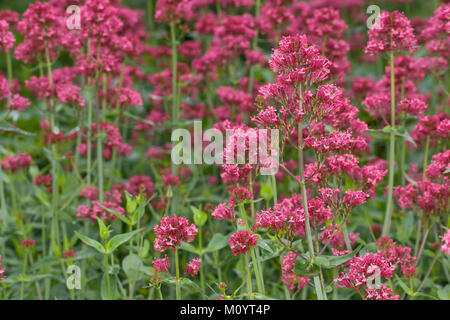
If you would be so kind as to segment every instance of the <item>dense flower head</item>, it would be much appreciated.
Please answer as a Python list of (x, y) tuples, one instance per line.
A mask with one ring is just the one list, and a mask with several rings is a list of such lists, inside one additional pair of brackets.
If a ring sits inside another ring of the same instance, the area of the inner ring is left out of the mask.
[(430, 146), (434, 146), (437, 142), (442, 140), (446, 140), (450, 138), (449, 130), (450, 126), (450, 115), (443, 112), (432, 115), (427, 115), (419, 118), (418, 122), (412, 130), (411, 129), (410, 135), (414, 141), (418, 146), (423, 145), (426, 141), (429, 136), (430, 140)]
[(139, 195), (141, 191), (146, 198), (150, 198), (153, 195), (154, 185), (152, 180), (150, 176), (136, 175), (129, 179), (127, 184), (126, 186), (126, 190), (131, 194), (135, 196)]
[[(364, 256), (352, 258), (348, 264), (348, 273), (341, 272), (339, 276), (334, 279), (337, 287), (341, 287), (354, 288), (359, 291), (361, 287), (364, 287), (365, 293), (365, 297), (371, 299), (376, 297), (393, 298), (398, 299), (399, 295), (391, 296), (392, 290), (389, 291), (385, 286), (377, 289), (372, 289), (377, 285), (372, 283), (375, 273), (379, 274), (380, 279), (385, 279), (387, 280), (392, 278), (395, 266), (385, 259), (382, 254), (374, 253), (366, 253)], [(379, 294), (377, 294), (371, 290), (377, 290)], [(390, 294), (384, 294), (387, 290)]]
[(87, 186), (87, 187), (82, 190), (81, 189), (80, 195), (81, 197), (94, 201), (99, 199), (99, 189), (93, 186)]
[(275, 49), (269, 62), (270, 67), (284, 82), (297, 83), (301, 82), (314, 83), (320, 82), (328, 78), (330, 61), (320, 55), (318, 48), (314, 45), (309, 44), (307, 37), (305, 35), (285, 36), (280, 40), (278, 49)]
[(159, 224), (154, 227), (155, 238), (154, 247), (157, 252), (162, 252), (168, 249), (172, 249), (174, 250), (180, 246), (182, 241), (185, 242), (192, 242), (194, 239), (198, 231), (197, 227), (193, 224), (189, 225), (189, 221), (183, 217), (178, 217), (175, 215), (171, 217), (167, 216), (162, 218)]
[(3, 170), (7, 171), (16, 172), (24, 169), (31, 166), (33, 161), (32, 157), (27, 153), (21, 153), (12, 156), (8, 156), (3, 159), (4, 160), (0, 162), (0, 164)]
[(416, 43), (417, 41), (409, 21), (404, 15), (397, 11), (391, 12), (383, 11), (378, 18), (376, 22), (369, 31), (369, 40), (365, 49), (365, 53), (379, 53), (391, 51), (400, 51), (398, 50), (415, 52), (416, 48)]
[(168, 23), (175, 22), (180, 22), (181, 20), (190, 21), (194, 17), (194, 13), (192, 9), (193, 1), (187, 0), (159, 0), (156, 2), (155, 15), (155, 21)]
[(31, 239), (26, 239), (22, 241), (21, 244), (22, 247), (29, 248), (35, 246), (36, 242), (35, 240)]
[[(23, 35), (25, 39), (16, 49), (15, 53), (16, 59), (28, 62), (35, 60), (37, 54), (44, 56), (48, 50), (51, 57), (55, 56), (55, 51), (62, 43), (64, 36), (64, 16), (53, 6), (49, 3), (36, 1), (35, 3), (31, 3), (27, 9), (23, 14), (22, 20), (17, 23), (16, 29)], [(24, 52), (28, 50), (28, 54)]]
[(342, 37), (343, 33), (347, 28), (346, 22), (340, 19), (339, 13), (336, 9), (324, 7), (313, 11), (313, 16), (306, 21), (308, 26), (308, 28), (313, 35), (320, 38), (325, 37), (333, 37), (338, 38)]
[(420, 36), (422, 39), (426, 41), (426, 49), (431, 53), (436, 53), (440, 55), (448, 60), (450, 59), (450, 40), (448, 36), (449, 32), (450, 10), (450, 4), (446, 3), (442, 3), (434, 12), (434, 14), (428, 21)]
[(399, 266), (401, 270), (404, 277), (407, 278), (415, 277), (417, 275), (417, 271), (415, 267), (416, 257), (411, 255), (411, 248), (407, 246), (403, 247), (403, 246), (398, 245), (388, 237), (381, 237), (377, 239), (376, 245), (378, 249), (378, 253), (384, 255), (385, 259), (391, 263)]
[(170, 266), (170, 261), (166, 253), (164, 257), (165, 258), (162, 258), (156, 259), (152, 261), (152, 264), (154, 268), (156, 273), (165, 272), (169, 272)]
[(187, 263), (186, 267), (184, 269), (184, 274), (187, 275), (194, 277), (197, 275), (201, 267), (202, 260), (198, 258), (194, 258), (194, 259)]
[[(343, 250), (347, 249), (346, 241), (345, 240), (344, 233), (339, 225), (331, 223), (321, 228), (322, 233), (319, 235), (319, 239), (323, 244), (328, 245), (334, 249), (336, 249), (332, 252), (340, 251), (344, 254)], [(354, 246), (360, 234), (358, 233), (349, 233), (348, 236), (351, 248)]]
[(235, 209), (235, 205), (232, 201), (228, 203), (221, 203), (215, 208), (211, 214), (215, 219), (224, 220), (234, 221), (236, 220)]
[(426, 177), (429, 179), (434, 180), (438, 180), (440, 179), (445, 180), (446, 175), (445, 174), (450, 168), (450, 150), (443, 149), (445, 150), (441, 153), (440, 153), (433, 155), (432, 159), (433, 161), (427, 166), (426, 171)]
[(229, 245), (232, 251), (233, 255), (239, 255), (244, 254), (257, 244), (258, 240), (258, 236), (255, 234), (245, 230), (241, 230), (243, 231), (234, 232), (236, 233), (232, 234), (229, 241)]
[(70, 249), (63, 252), (63, 258), (65, 259), (72, 258), (76, 257), (76, 252), (74, 250)]
[(52, 178), (51, 174), (43, 175), (45, 174), (41, 174), (33, 180), (33, 183), (37, 186), (41, 186), (46, 188), (47, 192), (51, 192), (52, 190)]
[(4, 52), (9, 53), (14, 46), (16, 40), (12, 32), (9, 31), (9, 23), (5, 20), (0, 19), (0, 51)]
[(9, 107), (11, 110), (24, 111), (28, 108), (31, 103), (27, 98), (23, 97), (18, 94), (14, 94), (9, 101)]
[(297, 234), (303, 234), (304, 230), (305, 212), (301, 204), (301, 195), (293, 194), (290, 198), (286, 197), (281, 201), (275, 204), (273, 208), (269, 208), (269, 210), (262, 210), (256, 214), (256, 227), (267, 229), (277, 234), (284, 231), (288, 232), (287, 237), (291, 239)]
[(118, 214), (125, 215), (125, 211), (118, 202), (114, 201), (102, 201), (96, 200), (92, 202), (92, 207), (85, 205), (79, 205), (77, 209), (77, 214), (76, 216), (80, 218), (91, 219), (93, 223), (97, 220), (97, 217), (101, 219), (106, 222), (114, 221), (118, 219), (118, 217), (110, 211), (114, 211)]
[(415, 183), (416, 184), (411, 183), (403, 187), (401, 186), (394, 187), (394, 196), (397, 200), (398, 204), (401, 208), (409, 209), (424, 213), (420, 218), (427, 219), (433, 216), (439, 217), (441, 213), (446, 212), (449, 208), (448, 198), (450, 195), (450, 189), (448, 184), (448, 180), (443, 184), (432, 182), (428, 180), (422, 180)]

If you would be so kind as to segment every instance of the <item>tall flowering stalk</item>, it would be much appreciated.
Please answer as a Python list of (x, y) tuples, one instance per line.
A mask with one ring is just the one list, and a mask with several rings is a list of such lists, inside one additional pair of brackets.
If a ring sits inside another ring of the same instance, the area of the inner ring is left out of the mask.
[(416, 39), (409, 21), (405, 16), (397, 11), (391, 12), (383, 11), (379, 17), (377, 22), (369, 32), (369, 40), (364, 52), (373, 54), (389, 52), (390, 62), (390, 80), (391, 92), (390, 101), (391, 107), (390, 136), (388, 168), (389, 175), (388, 182), (388, 195), (382, 235), (388, 237), (391, 225), (391, 219), (393, 208), (393, 194), (395, 167), (395, 149), (396, 123), (395, 77), (395, 72), (394, 59), (395, 53), (401, 50), (414, 52), (416, 48)]
[(180, 271), (180, 267), (178, 253), (178, 249), (182, 241), (187, 242), (192, 242), (194, 239), (198, 231), (197, 227), (193, 224), (190, 225), (187, 219), (183, 217), (178, 217), (175, 215), (171, 217), (167, 216), (162, 218), (159, 225), (156, 225), (154, 229), (155, 237), (154, 247), (156, 251), (163, 252), (168, 249), (172, 249), (175, 256), (176, 281), (176, 299), (181, 300)]

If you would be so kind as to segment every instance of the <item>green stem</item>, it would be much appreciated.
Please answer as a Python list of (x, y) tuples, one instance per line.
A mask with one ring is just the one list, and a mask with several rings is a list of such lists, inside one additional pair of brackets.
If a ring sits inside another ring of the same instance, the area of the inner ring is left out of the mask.
[(2, 226), (3, 230), (5, 228), (9, 219), (8, 209), (5, 198), (5, 192), (3, 180), (3, 176), (4, 174), (0, 166), (0, 206), (1, 210)]
[(352, 247), (349, 239), (348, 232), (346, 224), (346, 222), (344, 222), (343, 225), (343, 233), (346, 246), (347, 250), (352, 251)]
[(175, 259), (176, 277), (176, 300), (181, 300), (181, 294), (180, 279), (179, 262), (178, 253), (178, 249), (175, 249)]
[(106, 276), (107, 292), (108, 301), (109, 300), (111, 300), (110, 280), (109, 275), (109, 271), (108, 256), (106, 253), (104, 256), (104, 264)]
[(245, 254), (244, 255), (246, 268), (247, 280), (248, 294), (250, 295), (250, 299), (254, 300), (253, 299), (252, 284), (251, 274), (249, 266), (249, 265), (247, 254), (247, 253)]
[[(265, 294), (264, 289), (262, 275), (260, 272), (260, 267), (254, 251), (254, 248), (251, 248), (250, 251), (254, 267), (256, 280), (257, 282), (258, 292), (262, 294)], [(240, 204), (239, 207), (240, 210), (245, 222), (246, 228), (247, 231), (251, 231), (249, 226), (247, 214), (243, 204)]]
[[(204, 272), (204, 268), (200, 268), (200, 284), (202, 299), (205, 299), (205, 283)], [(198, 231), (199, 239), (199, 255), (201, 260), (203, 261), (202, 242), (202, 227), (199, 227), (199, 233)]]
[(276, 174), (272, 175), (271, 174), (272, 185), (273, 197), (274, 201), (274, 205), (278, 202), (277, 191), (277, 183), (275, 175)]
[[(102, 111), (99, 109), (97, 109), (97, 159), (98, 179), (99, 195), (100, 201), (103, 201), (104, 195), (104, 187), (103, 164), (103, 157), (102, 134), (100, 129), (101, 121), (101, 117), (104, 117), (104, 113), (106, 109), (106, 89), (107, 83), (105, 74), (102, 78), (102, 83), (103, 87), (102, 88), (104, 96), (102, 100)], [(100, 116), (100, 112), (103, 114)]]
[[(56, 156), (57, 158), (57, 148), (56, 144), (52, 144), (51, 172), (52, 178), (52, 227), (54, 232), (54, 236), (52, 240), (54, 254), (59, 257), (60, 251), (60, 246), (58, 215), (58, 174), (57, 165), (58, 167)], [(51, 63), (50, 54), (46, 43), (45, 45), (46, 64), (47, 70), (47, 74), (50, 87), (51, 89), (53, 86), (53, 80)], [(54, 100), (50, 97), (49, 103), (50, 119), (51, 130), (53, 133), (55, 126), (55, 109)]]
[(389, 235), (391, 224), (391, 220), (393, 208), (393, 188), (394, 182), (395, 148), (395, 110), (396, 106), (395, 99), (395, 90), (394, 57), (394, 53), (392, 50), (390, 53), (390, 70), (391, 92), (391, 126), (390, 137), (389, 160), (389, 165), (388, 192), (388, 196), (386, 209), (383, 229), (382, 236), (385, 237)]
[(23, 300), (24, 296), (24, 288), (25, 280), (26, 276), (27, 264), (28, 248), (25, 248), (24, 258), (23, 262), (22, 277), (20, 293), (20, 300)]

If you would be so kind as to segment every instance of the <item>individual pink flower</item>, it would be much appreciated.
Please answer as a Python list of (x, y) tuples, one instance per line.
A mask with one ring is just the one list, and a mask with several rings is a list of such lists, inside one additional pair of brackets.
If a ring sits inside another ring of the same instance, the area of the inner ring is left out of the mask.
[(156, 273), (165, 272), (169, 272), (170, 266), (170, 261), (167, 255), (167, 253), (164, 258), (156, 259), (152, 261), (152, 263)]
[(201, 267), (202, 260), (198, 258), (194, 258), (188, 263), (184, 269), (184, 274), (187, 275), (194, 277), (197, 275)]
[(194, 239), (198, 231), (197, 227), (193, 224), (189, 225), (188, 219), (174, 215), (171, 217), (167, 216), (162, 218), (159, 224), (154, 227), (155, 238), (154, 245), (155, 251), (162, 252), (168, 249), (176, 250), (180, 246), (182, 241), (187, 242), (192, 242)]
[(236, 232), (235, 233), (231, 235), (229, 242), (230, 247), (232, 251), (233, 255), (239, 255), (244, 254), (257, 244), (258, 240), (258, 239), (257, 235), (248, 231), (244, 230)]

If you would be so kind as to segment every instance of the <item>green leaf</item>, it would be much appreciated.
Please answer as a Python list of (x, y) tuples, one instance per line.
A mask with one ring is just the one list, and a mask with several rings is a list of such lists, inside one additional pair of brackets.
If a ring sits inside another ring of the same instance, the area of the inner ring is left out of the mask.
[(306, 270), (308, 266), (308, 262), (302, 258), (298, 256), (295, 263), (294, 270), (293, 270), (295, 274), (303, 274)]
[(97, 216), (97, 220), (99, 227), (100, 238), (103, 240), (107, 240), (109, 238), (110, 232), (104, 223), (103, 220), (98, 217)]
[(273, 253), (273, 251), (271, 247), (269, 246), (268, 242), (270, 242), (270, 240), (259, 239), (258, 243), (257, 241), (257, 246), (268, 252)]
[(396, 236), (400, 241), (404, 243), (408, 242), (408, 241), (413, 233), (414, 229), (414, 212), (410, 212), (403, 218), (402, 227), (397, 229), (397, 233)]
[(198, 227), (202, 227), (206, 222), (207, 221), (208, 215), (200, 209), (197, 208), (193, 206), (190, 206), (191, 209), (194, 214), (193, 218), (195, 223)]
[(138, 203), (137, 201), (132, 195), (125, 191), (126, 201), (126, 210), (130, 215), (134, 213), (137, 207)]
[(128, 242), (131, 238), (143, 230), (141, 229), (137, 230), (123, 234), (120, 234), (115, 236), (108, 242), (107, 247), (107, 253), (109, 254), (111, 253), (121, 245), (126, 242)]
[(402, 131), (396, 130), (395, 133), (398, 136), (402, 137), (406, 140), (410, 142), (416, 149), (417, 147), (417, 145), (413, 138), (412, 138), (406, 130), (404, 131), (403, 132), (404, 128)]
[[(330, 263), (328, 264), (324, 263), (324, 265), (320, 265), (324, 268), (334, 268), (346, 262), (355, 256), (360, 250), (362, 246), (361, 244), (358, 248), (354, 249), (351, 253), (341, 256), (321, 256), (316, 259), (323, 257), (324, 258)], [(317, 264), (317, 262), (314, 263)]]
[(150, 244), (149, 240), (145, 239), (143, 245), (142, 249), (140, 251), (140, 256), (142, 259), (146, 258), (146, 257), (148, 254), (150, 248)]
[(92, 247), (96, 249), (98, 251), (103, 254), (106, 254), (106, 251), (103, 245), (99, 242), (86, 236), (81, 234), (76, 231), (75, 230), (75, 235), (83, 242), (87, 245)]
[(36, 270), (42, 267), (55, 265), (59, 263), (59, 259), (57, 257), (53, 256), (46, 256), (34, 263), (31, 268), (32, 270)]
[(437, 292), (439, 299), (444, 300), (450, 300), (450, 284), (448, 284), (444, 287), (440, 287), (437, 291)]
[(218, 233), (214, 234), (208, 245), (203, 251), (203, 253), (214, 252), (219, 250), (227, 246), (228, 242), (228, 237), (222, 234)]
[(396, 275), (395, 275), (397, 282), (400, 286), (405, 292), (408, 295), (412, 295), (412, 293), (409, 287)]
[(141, 267), (142, 265), (141, 259), (135, 254), (130, 254), (132, 255), (127, 255), (122, 261), (122, 267), (124, 271), (128, 278), (128, 279), (132, 279), (137, 278), (136, 274)]
[(327, 258), (326, 256), (319, 256), (315, 258), (314, 263), (316, 265), (325, 268), (330, 268), (330, 262)]
[(126, 224), (129, 225), (131, 224), (131, 222), (127, 217), (112, 209), (108, 208), (104, 206), (100, 203), (98, 203), (98, 205), (108, 212), (113, 214), (119, 219)]
[[(198, 255), (200, 254), (197, 248), (190, 244), (191, 243), (182, 242), (179, 248), (179, 249), (187, 251), (195, 254)], [(203, 252), (205, 252), (204, 250)]]
[(271, 187), (267, 184), (263, 182), (261, 182), (261, 185), (260, 194), (267, 202), (271, 200), (273, 196), (273, 192)]
[[(118, 287), (116, 278), (110, 275), (109, 278), (111, 299), (115, 299), (118, 295)], [(108, 300), (108, 294), (107, 285), (106, 274), (103, 274), (102, 280), (101, 283), (101, 287), (100, 292), (102, 300)]]

